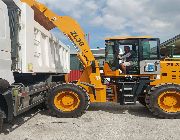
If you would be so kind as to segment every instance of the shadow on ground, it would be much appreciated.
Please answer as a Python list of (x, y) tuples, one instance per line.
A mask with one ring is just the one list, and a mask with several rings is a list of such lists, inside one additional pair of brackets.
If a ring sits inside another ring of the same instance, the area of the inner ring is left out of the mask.
[[(151, 114), (153, 113), (149, 112), (147, 108), (143, 106), (138, 104), (139, 105), (129, 106), (120, 106), (119, 104), (109, 103), (95, 103), (91, 104), (88, 110), (89, 111), (102, 111), (114, 114), (123, 114), (130, 113), (128, 114), (133, 115), (139, 117), (152, 118), (156, 118)], [(43, 106), (38, 106), (19, 116), (15, 118), (14, 119), (11, 123), (5, 124), (4, 125), (3, 132), (6, 136), (7, 135), (11, 132), (18, 128), (27, 122), (38, 114), (49, 116), (50, 115), (48, 110), (43, 108), (41, 107)]]
[(123, 106), (118, 104), (112, 103), (105, 103), (107, 104), (99, 103), (95, 103), (91, 105), (90, 106), (88, 110), (89, 111), (103, 111), (114, 114), (125, 114), (127, 112), (132, 115), (139, 117), (151, 118), (155, 118), (149, 110), (145, 107), (139, 104), (135, 105), (127, 105)]
[(12, 122), (8, 123), (6, 123), (3, 125), (3, 129), (2, 134), (3, 132), (6, 136), (7, 135), (11, 132), (12, 132), (16, 129), (20, 127), (34, 117), (39, 113), (44, 112), (42, 111), (46, 111), (40, 106), (36, 106), (38, 107), (35, 107), (27, 112), (22, 114), (17, 117), (14, 118)]

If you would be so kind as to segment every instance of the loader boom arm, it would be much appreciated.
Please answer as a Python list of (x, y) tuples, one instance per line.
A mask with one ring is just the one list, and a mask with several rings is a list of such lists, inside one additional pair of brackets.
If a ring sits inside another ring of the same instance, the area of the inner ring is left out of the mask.
[[(100, 69), (98, 61), (96, 61), (92, 52), (85, 37), (85, 35), (83, 31), (80, 26), (75, 20), (68, 16), (60, 16), (56, 14), (49, 9), (43, 4), (40, 3), (35, 0), (20, 0), (23, 2), (29, 5), (37, 14), (42, 16), (38, 21), (43, 23), (41, 24), (46, 24), (47, 22), (47, 29), (51, 29), (55, 27), (56, 27), (66, 35), (74, 44), (78, 49), (78, 57), (82, 63), (84, 67), (84, 70), (77, 84), (82, 87), (88, 92), (91, 97), (93, 96), (95, 98), (91, 98), (92, 103), (93, 102), (106, 102), (106, 86), (102, 84), (100, 72)], [(45, 20), (43, 21), (40, 20)]]
[(45, 6), (45, 5), (40, 3), (35, 0), (20, 0), (23, 2), (27, 4), (33, 9), (36, 11), (38, 11), (46, 17), (52, 24), (60, 30), (73, 42), (76, 47), (78, 47), (79, 53), (78, 51), (78, 56), (82, 63), (83, 63), (84, 67), (90, 66), (93, 61), (95, 61), (95, 59), (91, 51), (87, 41), (85, 37), (85, 35), (82, 29), (78, 23), (75, 20), (68, 16), (60, 16), (56, 14)]

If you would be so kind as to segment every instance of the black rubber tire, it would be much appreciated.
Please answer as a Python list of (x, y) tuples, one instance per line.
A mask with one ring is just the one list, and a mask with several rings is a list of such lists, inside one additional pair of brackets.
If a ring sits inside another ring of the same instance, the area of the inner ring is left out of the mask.
[(138, 97), (138, 102), (142, 105), (146, 107), (145, 97)]
[(154, 115), (160, 117), (158, 118), (173, 119), (180, 118), (180, 112), (172, 113), (167, 112), (160, 108), (158, 104), (158, 97), (163, 93), (166, 91), (175, 91), (180, 92), (180, 87), (179, 85), (171, 84), (163, 84), (165, 85), (160, 85), (152, 88), (150, 92), (146, 95), (146, 104), (148, 108)]
[[(81, 87), (74, 84), (61, 84), (63, 85), (59, 85), (59, 86), (54, 88), (53, 90), (49, 95), (48, 100), (47, 98), (48, 106), (49, 110), (51, 114), (61, 118), (76, 118), (82, 116), (88, 108), (90, 104), (90, 99), (88, 93), (82, 88)], [(78, 95), (80, 102), (79, 106), (73, 111), (69, 112), (64, 112), (58, 109), (54, 104), (54, 99), (56, 95), (60, 92), (65, 91), (70, 91), (70, 90), (74, 92)]]
[(3, 118), (3, 112), (0, 108), (0, 134), (2, 132), (4, 119)]
[(2, 93), (8, 90), (10, 86), (9, 82), (3, 79), (0, 79), (0, 92)]

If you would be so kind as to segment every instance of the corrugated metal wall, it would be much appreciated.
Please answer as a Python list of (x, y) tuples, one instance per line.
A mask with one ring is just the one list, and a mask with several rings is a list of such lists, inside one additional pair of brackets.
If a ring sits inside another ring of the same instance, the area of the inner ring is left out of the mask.
[(82, 64), (81, 63), (77, 57), (77, 54), (71, 54), (70, 57), (70, 68), (71, 70), (69, 74), (68, 75), (68, 82), (70, 82), (77, 81), (80, 77), (82, 73), (81, 68), (82, 68)]
[(68, 75), (68, 82), (71, 82), (79, 80), (80, 77), (82, 73), (82, 71), (78, 70), (71, 70), (69, 74)]

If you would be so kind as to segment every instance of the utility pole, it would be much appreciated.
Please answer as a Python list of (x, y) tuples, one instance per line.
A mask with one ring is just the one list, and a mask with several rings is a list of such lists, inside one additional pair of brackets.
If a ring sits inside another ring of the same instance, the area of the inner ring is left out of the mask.
[(90, 33), (87, 33), (86, 35), (89, 46), (90, 44)]

